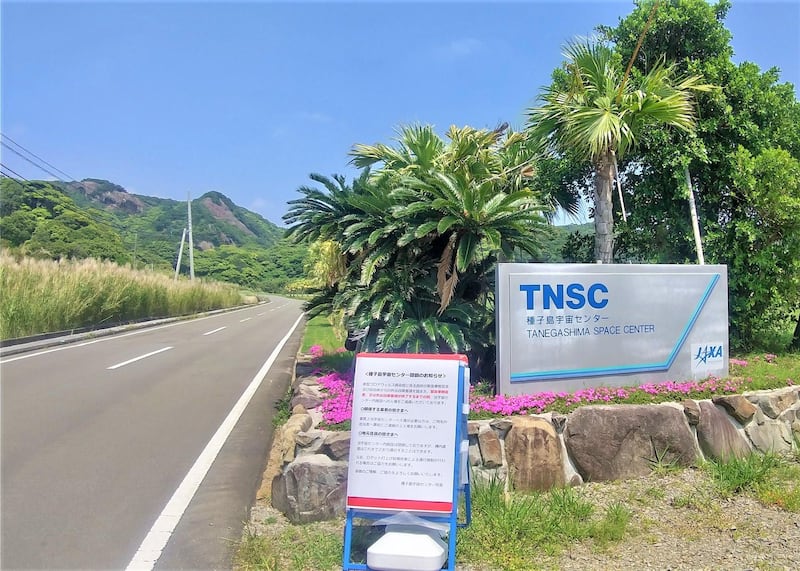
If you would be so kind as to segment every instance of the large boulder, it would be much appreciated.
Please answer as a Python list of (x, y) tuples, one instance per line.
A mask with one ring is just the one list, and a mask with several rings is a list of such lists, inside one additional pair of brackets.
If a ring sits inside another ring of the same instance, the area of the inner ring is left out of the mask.
[(718, 396), (712, 397), (712, 402), (717, 405), (721, 405), (725, 410), (741, 424), (745, 424), (753, 418), (757, 411), (757, 407), (752, 404), (748, 399), (741, 395), (728, 395), (726, 396)]
[(468, 457), (469, 465), (474, 467), (483, 465), (483, 458), (482, 458), (477, 436), (468, 436)]
[(348, 466), (346, 462), (332, 460), (326, 455), (319, 454), (299, 457), (287, 466), (272, 481), (272, 506), (284, 513), (291, 522), (300, 524), (331, 519), (344, 515), (345, 511)]
[(295, 456), (306, 455), (320, 454), (326, 437), (328, 433), (321, 430), (311, 429), (305, 432), (298, 432), (295, 438)]
[(299, 433), (307, 431), (312, 427), (313, 421), (311, 415), (306, 412), (302, 405), (294, 408), (295, 411), (289, 419), (281, 428), (278, 438), (278, 442), (284, 463), (288, 463), (294, 460), (296, 451), (296, 438)]
[(700, 419), (697, 425), (697, 438), (701, 449), (707, 458), (717, 460), (726, 460), (732, 457), (744, 458), (750, 451), (750, 447), (734, 426), (725, 411), (708, 401), (699, 402), (700, 409)]
[(351, 432), (337, 432), (326, 435), (321, 451), (322, 452), (334, 460), (348, 460), (350, 451), (351, 436)]
[(490, 421), (490, 426), (497, 431), (501, 437), (505, 435), (510, 429), (512, 425), (512, 419), (504, 417), (502, 418), (497, 418)]
[(754, 404), (758, 405), (765, 414), (772, 419), (776, 419), (787, 410), (796, 405), (800, 396), (800, 387), (789, 387), (779, 390), (767, 391), (751, 393), (747, 395), (748, 400)]
[(297, 388), (295, 394), (291, 400), (290, 406), (294, 407), (301, 404), (305, 409), (309, 410), (317, 407), (321, 405), (325, 398), (322, 393), (318, 385), (311, 386), (302, 382)]
[(513, 418), (511, 427), (505, 438), (505, 450), (507, 462), (511, 470), (511, 482), (517, 491), (546, 490), (556, 486), (563, 486), (565, 482), (561, 446), (554, 428), (551, 423), (544, 419), (535, 417), (523, 416)]
[(777, 453), (788, 452), (792, 450), (793, 436), (790, 424), (775, 420), (767, 419), (762, 424), (752, 423), (745, 428), (747, 434), (754, 446), (759, 452), (766, 453)]
[(693, 465), (697, 458), (696, 446), (687, 420), (681, 409), (666, 405), (618, 405), (614, 406), (589, 406), (580, 408), (570, 415), (564, 433), (566, 447), (578, 471), (585, 481), (604, 481), (636, 477), (647, 475), (658, 462), (687, 466)]
[(500, 468), (503, 464), (502, 451), (501, 442), (494, 429), (487, 425), (482, 426), (477, 438), (483, 463), (486, 468)]

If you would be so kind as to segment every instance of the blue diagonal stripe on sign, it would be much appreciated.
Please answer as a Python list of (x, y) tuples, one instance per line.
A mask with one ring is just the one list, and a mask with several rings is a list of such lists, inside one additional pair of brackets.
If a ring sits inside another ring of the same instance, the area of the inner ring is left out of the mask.
[(527, 372), (511, 374), (511, 382), (534, 381), (541, 381), (561, 378), (584, 377), (592, 377), (609, 375), (667, 371), (672, 365), (690, 333), (720, 278), (720, 274), (714, 274), (711, 279), (689, 320), (679, 336), (671, 353), (664, 362), (658, 363), (613, 366), (607, 367), (575, 369), (566, 369), (543, 372)]

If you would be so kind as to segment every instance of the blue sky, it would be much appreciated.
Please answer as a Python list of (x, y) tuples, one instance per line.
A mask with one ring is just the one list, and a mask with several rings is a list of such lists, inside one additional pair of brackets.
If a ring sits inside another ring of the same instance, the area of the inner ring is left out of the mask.
[[(348, 3), (72, 2), (48, 3), (3, 1), (0, 10), (2, 22), (2, 133), (74, 178), (106, 178), (135, 193), (179, 199), (216, 190), (278, 224), (310, 172), (353, 174), (346, 155), (354, 143), (390, 142), (399, 124), (432, 123), (442, 133), (452, 124), (491, 128), (505, 121), (520, 127), (539, 90), (561, 61), (561, 45), (577, 35), (589, 35), (597, 24), (614, 25), (634, 8), (632, 2), (370, 2)], [(732, 31), (736, 61), (753, 61), (763, 69), (779, 66), (782, 80), (800, 86), (800, 0), (761, 2), (735, 0), (725, 24)], [(28, 179), (53, 178), (2, 147), (2, 164)]]

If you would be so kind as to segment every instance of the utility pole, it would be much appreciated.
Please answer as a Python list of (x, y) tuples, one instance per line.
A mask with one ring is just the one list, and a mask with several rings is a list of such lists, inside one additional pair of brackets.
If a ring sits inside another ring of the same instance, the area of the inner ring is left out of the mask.
[(187, 193), (188, 222), (189, 248), (190, 276), (190, 280), (194, 281), (195, 275), (194, 270), (193, 247), (192, 219), (191, 202), (190, 193)]
[(187, 230), (185, 227), (183, 230), (182, 237), (179, 249), (177, 261), (175, 271), (174, 281), (177, 281), (181, 264), (182, 254)]
[(134, 233), (134, 244), (132, 268), (135, 272), (136, 268), (136, 257), (137, 251), (138, 233)]

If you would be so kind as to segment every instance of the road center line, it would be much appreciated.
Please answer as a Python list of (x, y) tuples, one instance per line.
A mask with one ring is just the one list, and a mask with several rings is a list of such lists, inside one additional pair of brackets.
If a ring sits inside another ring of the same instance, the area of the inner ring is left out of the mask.
[(226, 326), (223, 326), (218, 328), (207, 332), (203, 334), (203, 336), (207, 336), (213, 334), (222, 330), (226, 329)]
[(166, 351), (173, 349), (172, 345), (164, 348), (142, 355), (117, 364), (112, 366), (107, 367), (108, 370), (113, 370), (127, 365), (140, 360), (157, 354)]
[(277, 345), (272, 353), (263, 365), (210, 440), (155, 522), (128, 565), (126, 570), (152, 570), (189, 504), (233, 429), (281, 351), (303, 318), (301, 314), (282, 340)]
[(249, 317), (247, 318), (241, 319), (240, 322), (241, 323), (248, 321), (252, 319), (253, 318)]

